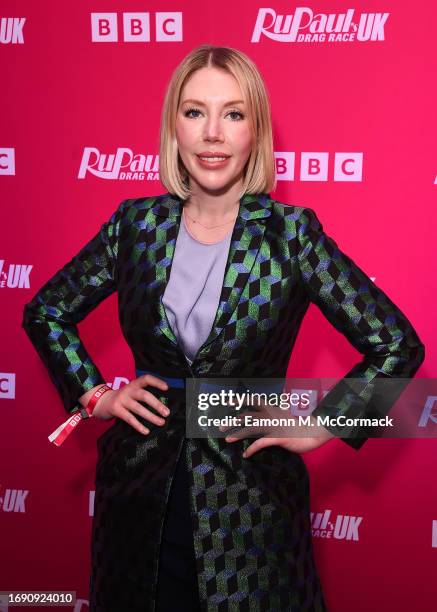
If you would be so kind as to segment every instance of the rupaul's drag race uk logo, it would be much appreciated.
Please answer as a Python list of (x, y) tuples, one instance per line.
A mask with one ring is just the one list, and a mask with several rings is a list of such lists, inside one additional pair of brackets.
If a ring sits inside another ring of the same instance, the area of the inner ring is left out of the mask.
[(21, 289), (26, 288), (30, 288), (30, 273), (33, 267), (31, 264), (5, 264), (5, 259), (0, 259), (0, 288), (16, 288)]
[(111, 154), (101, 153), (97, 148), (85, 146), (80, 166), (78, 176), (79, 179), (84, 179), (87, 174), (91, 174), (99, 178), (109, 180), (140, 180), (142, 181), (159, 180), (159, 175), (158, 171), (159, 163), (159, 156), (154, 154), (134, 154), (132, 150), (128, 148), (117, 148), (116, 154)]
[(20, 18), (14, 17), (0, 17), (0, 43), (5, 44), (24, 44), (23, 28), (26, 20), (24, 17)]
[(0, 509), (4, 512), (26, 513), (25, 503), (29, 490), (13, 489), (8, 488), (4, 489), (0, 485)]
[(260, 8), (257, 17), (252, 36), (251, 43), (259, 43), (262, 36), (283, 43), (309, 43), (385, 41), (385, 26), (390, 13), (356, 13), (354, 9), (350, 9), (343, 13), (315, 13), (310, 7), (296, 7), (293, 13), (283, 15), (279, 14), (272, 8)]
[(310, 513), (311, 520), (312, 536), (320, 538), (353, 541), (359, 541), (359, 527), (364, 517), (344, 515), (338, 514), (335, 518), (331, 516), (332, 511), (327, 508), (324, 512)]

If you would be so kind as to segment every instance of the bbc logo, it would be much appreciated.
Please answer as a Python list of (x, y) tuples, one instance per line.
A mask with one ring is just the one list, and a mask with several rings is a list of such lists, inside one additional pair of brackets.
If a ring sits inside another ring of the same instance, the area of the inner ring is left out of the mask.
[[(278, 180), (293, 181), (297, 179), (304, 181), (325, 182), (331, 180), (339, 182), (361, 182), (363, 171), (363, 152), (336, 152), (333, 154), (326, 152), (300, 152), (300, 162), (296, 161), (296, 152), (285, 151), (287, 152), (275, 152), (276, 174)], [(333, 157), (332, 163), (329, 159)]]
[(0, 399), (15, 399), (15, 392), (16, 380), (15, 373), (0, 373)]
[(15, 148), (0, 148), (0, 175), (15, 175)]
[[(120, 21), (118, 13), (91, 13), (91, 26), (92, 42), (119, 42), (119, 40), (126, 42), (151, 42), (151, 17), (149, 12), (143, 12), (139, 13), (121, 13), (122, 17)], [(155, 42), (178, 42), (183, 40), (182, 23), (182, 12), (158, 12), (154, 14), (155, 38)], [(121, 22), (121, 28), (122, 32), (119, 33), (119, 21)]]

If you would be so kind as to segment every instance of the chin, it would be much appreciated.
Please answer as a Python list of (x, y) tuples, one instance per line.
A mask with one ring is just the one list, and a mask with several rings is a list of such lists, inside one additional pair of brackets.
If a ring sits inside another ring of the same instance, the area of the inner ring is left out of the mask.
[(203, 178), (192, 175), (193, 180), (199, 187), (205, 191), (223, 191), (232, 186), (234, 182), (234, 178), (215, 180), (206, 180)]

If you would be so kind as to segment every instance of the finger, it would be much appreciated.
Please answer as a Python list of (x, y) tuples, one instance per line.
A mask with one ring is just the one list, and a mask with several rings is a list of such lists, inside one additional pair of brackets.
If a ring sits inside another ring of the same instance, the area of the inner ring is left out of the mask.
[(149, 434), (150, 430), (142, 425), (133, 415), (129, 410), (125, 410), (124, 408), (120, 408), (117, 412), (117, 417), (123, 420), (135, 429), (142, 434)]
[(124, 408), (137, 414), (147, 420), (159, 426), (165, 425), (165, 419), (153, 413), (138, 402), (132, 398), (128, 398), (124, 404)]
[(169, 416), (170, 412), (169, 408), (149, 391), (141, 389), (132, 396), (134, 399), (145, 402), (164, 416)]
[(153, 375), (149, 374), (144, 374), (136, 379), (136, 380), (142, 388), (146, 385), (149, 385), (157, 387), (163, 390), (167, 390), (169, 386), (165, 381)]
[(268, 446), (273, 445), (272, 438), (261, 438), (256, 440), (256, 441), (249, 445), (242, 455), (244, 458), (248, 458), (261, 449)]

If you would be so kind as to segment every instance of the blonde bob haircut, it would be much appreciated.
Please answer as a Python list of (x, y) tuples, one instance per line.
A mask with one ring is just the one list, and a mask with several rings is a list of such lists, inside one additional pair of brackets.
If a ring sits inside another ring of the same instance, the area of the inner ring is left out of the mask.
[(232, 48), (207, 45), (201, 45), (189, 53), (176, 68), (167, 87), (162, 111), (160, 131), (159, 169), (161, 182), (170, 193), (184, 200), (188, 199), (191, 194), (188, 179), (188, 173), (179, 155), (176, 134), (176, 118), (180, 102), (181, 92), (186, 82), (195, 71), (205, 67), (215, 67), (221, 69), (234, 76), (240, 87), (246, 106), (247, 116), (253, 135), (251, 153), (244, 169), (243, 187), (239, 198), (246, 194), (267, 193), (276, 188), (276, 178), (270, 103), (263, 79), (254, 62), (246, 55), (240, 51)]

